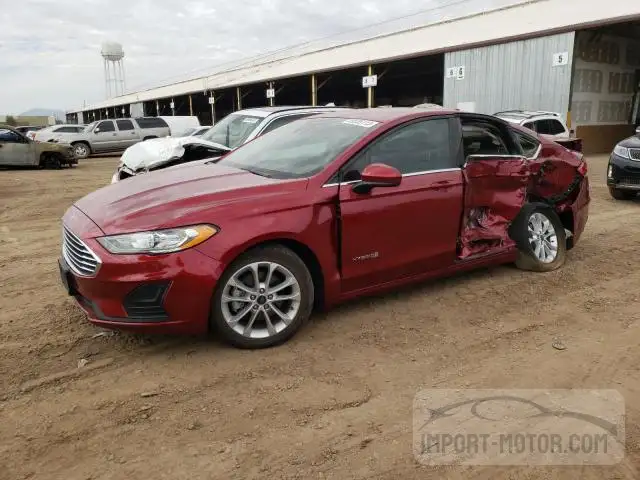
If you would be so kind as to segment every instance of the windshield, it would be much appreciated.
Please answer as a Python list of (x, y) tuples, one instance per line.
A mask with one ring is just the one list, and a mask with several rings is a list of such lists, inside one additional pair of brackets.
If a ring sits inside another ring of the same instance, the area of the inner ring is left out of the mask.
[(230, 114), (223, 119), (201, 136), (205, 140), (223, 145), (228, 147), (234, 149), (242, 145), (263, 119), (262, 117), (239, 114)]
[(188, 128), (184, 130), (177, 135), (175, 136), (178, 137), (184, 137), (192, 135), (196, 130), (196, 128)]
[(91, 123), (85, 127), (84, 132), (87, 133), (93, 130), (93, 129), (99, 121), (96, 121)]
[(308, 177), (320, 172), (342, 152), (377, 126), (378, 122), (340, 118), (309, 118), (296, 121), (275, 130), (266, 135), (259, 137), (223, 158), (218, 164), (243, 169), (259, 175), (280, 179)]

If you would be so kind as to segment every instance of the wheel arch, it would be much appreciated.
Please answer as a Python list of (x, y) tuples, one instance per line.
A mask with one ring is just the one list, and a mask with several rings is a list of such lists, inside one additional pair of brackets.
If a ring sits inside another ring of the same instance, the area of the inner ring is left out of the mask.
[(235, 252), (224, 262), (225, 266), (225, 270), (237, 259), (248, 252), (261, 248), (271, 246), (282, 246), (294, 252), (302, 261), (308, 269), (312, 279), (314, 288), (314, 308), (318, 310), (323, 309), (325, 302), (325, 281), (323, 269), (316, 253), (306, 244), (296, 239), (285, 236), (278, 236), (270, 238), (259, 238), (250, 243), (246, 244)]
[(76, 140), (78, 141), (73, 141), (71, 142), (71, 146), (74, 146), (81, 143), (86, 145), (89, 150), (90, 154), (91, 153), (93, 152), (91, 144), (88, 141), (84, 140)]

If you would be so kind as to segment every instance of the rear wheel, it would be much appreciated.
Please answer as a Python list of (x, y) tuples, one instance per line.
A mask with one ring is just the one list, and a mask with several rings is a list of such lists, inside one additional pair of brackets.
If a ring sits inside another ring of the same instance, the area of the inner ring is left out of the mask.
[(309, 318), (313, 307), (314, 295), (313, 281), (307, 267), (297, 255), (288, 249), (280, 246), (272, 246), (253, 250), (243, 255), (230, 266), (221, 278), (213, 299), (212, 312), (212, 325), (228, 343), (241, 348), (254, 349), (271, 347), (283, 343), (292, 337)]
[(73, 147), (75, 156), (80, 159), (84, 159), (88, 157), (91, 153), (91, 150), (88, 144), (84, 142), (79, 142), (72, 145)]
[(636, 192), (622, 190), (611, 187), (609, 187), (609, 190), (610, 194), (614, 199), (619, 200), (630, 200), (636, 197)]
[(526, 205), (514, 223), (512, 227), (519, 250), (516, 264), (518, 268), (529, 271), (542, 272), (548, 272), (558, 269), (565, 263), (567, 247), (566, 242), (566, 232), (559, 217), (551, 208), (535, 205)]

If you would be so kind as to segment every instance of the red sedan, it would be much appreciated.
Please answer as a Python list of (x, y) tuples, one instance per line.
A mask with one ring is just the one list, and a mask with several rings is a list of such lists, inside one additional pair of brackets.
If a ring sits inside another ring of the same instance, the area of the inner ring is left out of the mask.
[(60, 267), (63, 283), (95, 325), (144, 332), (197, 334), (213, 329), (234, 345), (247, 348), (269, 347), (289, 339), (308, 319), (314, 307), (325, 308), (345, 300), (460, 271), (512, 262), (529, 271), (550, 271), (560, 267), (585, 228), (588, 214), (589, 190), (586, 165), (581, 155), (494, 117), (442, 110), (402, 109), (379, 109), (335, 112), (294, 122), (255, 140), (219, 160), (176, 167), (105, 187), (79, 200), (63, 217), (63, 245)]

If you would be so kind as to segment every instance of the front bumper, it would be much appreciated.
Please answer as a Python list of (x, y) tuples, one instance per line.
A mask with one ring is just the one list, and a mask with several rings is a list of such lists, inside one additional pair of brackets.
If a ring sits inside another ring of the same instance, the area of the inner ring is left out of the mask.
[[(610, 158), (607, 170), (607, 184), (610, 188), (614, 188), (619, 190), (640, 191), (640, 161), (637, 161), (621, 157), (613, 153)], [(609, 168), (611, 168), (611, 175), (609, 175)]]
[(86, 313), (90, 322), (102, 327), (148, 333), (175, 334), (201, 334), (207, 331), (212, 296), (218, 279), (224, 270), (219, 263), (194, 249), (172, 254), (160, 255), (114, 255), (105, 250), (95, 238), (104, 234), (81, 212), (72, 206), (63, 219), (64, 225), (85, 243), (100, 259), (101, 265), (94, 277), (81, 276), (73, 271), (64, 256), (59, 261), (61, 280), (68, 294), (72, 296)]

